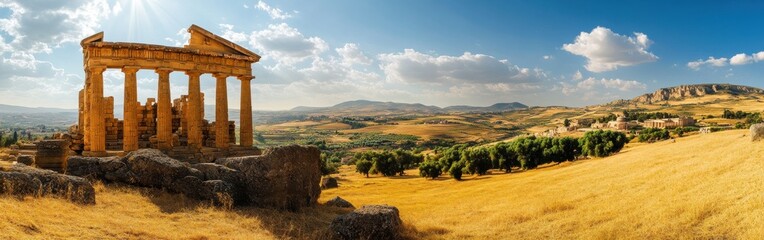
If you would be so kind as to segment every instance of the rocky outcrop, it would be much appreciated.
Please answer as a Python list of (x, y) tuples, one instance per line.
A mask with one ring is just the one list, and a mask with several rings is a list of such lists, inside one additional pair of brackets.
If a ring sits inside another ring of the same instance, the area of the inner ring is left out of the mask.
[(394, 206), (382, 205), (367, 205), (353, 211), (353, 212), (336, 217), (331, 223), (330, 228), (335, 239), (401, 239), (402, 223), (400, 218), (398, 209)]
[(303, 207), (316, 205), (321, 190), (319, 184), (321, 178), (320, 167), (320, 151), (315, 147), (306, 147), (295, 145), (268, 149), (260, 156), (238, 157), (219, 159), (214, 162), (240, 172), (240, 184), (248, 197), (251, 205), (262, 207), (267, 207), (292, 210), (297, 210)]
[(763, 139), (764, 139), (764, 124), (760, 123), (758, 124), (753, 124), (750, 128), (750, 136), (752, 141), (757, 141)]
[(337, 196), (336, 197), (331, 199), (325, 203), (326, 206), (330, 206), (344, 208), (355, 208), (350, 202)]
[(639, 96), (631, 100), (632, 103), (643, 103), (648, 104), (656, 102), (660, 102), (674, 99), (678, 99), (690, 97), (698, 97), (711, 94), (726, 93), (735, 95), (742, 94), (757, 93), (761, 94), (764, 93), (764, 89), (761, 89), (747, 86), (726, 84), (700, 84), (696, 85), (683, 85), (675, 87), (657, 89), (657, 91)]
[(295, 210), (302, 207), (314, 205), (320, 193), (319, 183), (320, 179), (319, 152), (315, 147), (288, 146), (270, 149), (260, 156), (219, 159), (220, 164), (211, 163), (189, 164), (173, 159), (154, 149), (142, 149), (131, 152), (124, 157), (111, 157), (105, 158), (73, 156), (67, 160), (67, 174), (113, 182), (123, 183), (143, 187), (162, 188), (174, 192), (181, 193), (189, 197), (202, 200), (209, 200), (220, 205), (250, 205)]
[(95, 204), (95, 191), (91, 183), (84, 178), (56, 173), (50, 170), (44, 170), (31, 167), (21, 164), (14, 164), (9, 168), (4, 170), (0, 170), (0, 194), (8, 194), (19, 197), (30, 196), (36, 197), (47, 196), (52, 196), (66, 199), (76, 203), (85, 204)]
[(338, 186), (338, 182), (336, 178), (330, 177), (326, 177), (321, 179), (321, 185), (320, 185), (322, 189), (335, 188), (339, 187)]

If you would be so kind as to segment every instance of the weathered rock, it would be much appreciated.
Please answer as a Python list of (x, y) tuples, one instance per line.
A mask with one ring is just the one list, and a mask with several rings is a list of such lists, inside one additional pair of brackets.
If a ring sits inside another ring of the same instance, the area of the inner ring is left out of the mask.
[(757, 141), (763, 139), (764, 139), (764, 124), (760, 123), (758, 124), (753, 124), (750, 128), (750, 136), (752, 141)]
[(321, 183), (320, 185), (322, 189), (335, 188), (339, 187), (338, 186), (338, 184), (337, 179), (336, 179), (332, 177), (326, 177), (321, 179)]
[(93, 157), (73, 156), (68, 158), (65, 173), (76, 176), (84, 177), (90, 179), (100, 179), (112, 181), (118, 178), (114, 175), (123, 171), (118, 171), (126, 166), (119, 157), (107, 157), (105, 158)]
[(175, 180), (180, 179), (191, 174), (190, 168), (178, 161), (167, 156), (160, 151), (155, 149), (141, 149), (126, 154), (124, 161), (130, 173), (126, 179), (121, 179), (128, 183), (140, 186), (151, 187), (168, 187), (172, 185)]
[(216, 163), (239, 171), (241, 176), (241, 183), (250, 202), (254, 206), (284, 209), (295, 211), (303, 207), (314, 206), (317, 202), (321, 190), (319, 185), (321, 176), (320, 169), (320, 152), (317, 148), (293, 145), (268, 149), (260, 156), (256, 156), (225, 158), (217, 159)]
[(336, 217), (332, 222), (330, 226), (334, 238), (339, 239), (401, 239), (402, 223), (400, 218), (398, 209), (394, 206), (382, 205), (367, 205), (353, 211), (353, 212)]
[(17, 172), (10, 172), (0, 171), (0, 194), (9, 194), (13, 196), (21, 197), (28, 196), (32, 196), (36, 197), (40, 195), (40, 192), (42, 188), (42, 184), (39, 180), (32, 177), (28, 174), (21, 173)]
[(326, 206), (330, 206), (344, 208), (355, 208), (350, 202), (337, 196), (336, 197), (331, 199), (325, 203)]
[(29, 155), (20, 155), (16, 157), (16, 162), (29, 166), (31, 166), (33, 165), (35, 161), (33, 156)]
[(35, 162), (38, 167), (58, 171), (62, 171), (64, 167), (66, 158), (70, 153), (69, 145), (71, 144), (71, 140), (59, 139), (53, 139), (51, 140), (43, 140), (36, 143), (36, 148), (37, 152), (35, 158)]
[(221, 165), (213, 163), (200, 163), (191, 165), (191, 167), (201, 172), (204, 179), (209, 180), (221, 180), (232, 183), (237, 183), (241, 182), (240, 176), (240, 172), (234, 169)]
[(14, 195), (22, 196), (26, 195), (37, 196), (54, 196), (64, 198), (76, 203), (85, 204), (95, 204), (95, 191), (91, 183), (84, 178), (56, 173), (50, 170), (44, 170), (31, 167), (21, 164), (15, 164), (4, 172), (0, 172), (0, 178), (3, 178), (2, 191)]

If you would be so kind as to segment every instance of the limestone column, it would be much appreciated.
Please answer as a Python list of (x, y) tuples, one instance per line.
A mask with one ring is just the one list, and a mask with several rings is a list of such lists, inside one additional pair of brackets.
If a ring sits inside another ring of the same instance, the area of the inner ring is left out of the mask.
[(90, 104), (89, 111), (90, 109), (89, 119), (90, 123), (87, 130), (90, 134), (90, 152), (96, 155), (105, 155), (106, 147), (106, 139), (104, 111), (103, 84), (103, 73), (107, 68), (103, 66), (91, 66), (90, 70), (91, 90), (89, 98)]
[(240, 145), (246, 147), (251, 147), (253, 144), (253, 132), (252, 119), (251, 86), (250, 87), (251, 81), (255, 76), (240, 76), (237, 78), (241, 81), (240, 114)]
[(90, 120), (89, 122), (90, 108), (90, 97), (92, 94), (91, 74), (89, 69), (85, 69), (85, 84), (83, 98), (84, 103), (83, 116), (84, 120), (83, 121), (83, 126), (81, 126), (81, 134), (83, 134), (84, 151), (90, 151), (90, 133), (89, 128)]
[(169, 75), (172, 70), (161, 68), (155, 71), (158, 75), (157, 113), (157, 142), (158, 148), (164, 150), (172, 148), (172, 113), (170, 95), (170, 88)]
[(227, 75), (217, 73), (213, 75), (216, 79), (216, 105), (215, 138), (215, 144), (217, 148), (228, 149), (228, 115), (227, 94), (227, 90), (226, 81)]
[(188, 71), (185, 73), (189, 76), (188, 93), (189, 98), (188, 102), (189, 106), (187, 107), (188, 112), (186, 115), (188, 128), (188, 145), (199, 150), (202, 146), (202, 130), (201, 107), (202, 109), (201, 102), (200, 79), (201, 72), (196, 71)]
[(138, 130), (137, 107), (137, 84), (136, 73), (141, 68), (132, 66), (127, 66), (122, 68), (122, 72), (125, 74), (124, 91), (124, 101), (123, 105), (124, 109), (123, 134), (123, 151), (133, 151), (138, 149)]

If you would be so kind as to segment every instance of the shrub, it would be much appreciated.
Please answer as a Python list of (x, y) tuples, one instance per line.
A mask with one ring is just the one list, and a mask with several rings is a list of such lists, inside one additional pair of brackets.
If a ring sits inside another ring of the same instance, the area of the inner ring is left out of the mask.
[(440, 176), (442, 172), (438, 162), (432, 161), (428, 161), (421, 163), (419, 166), (419, 172), (420, 176), (428, 178), (434, 179)]
[(461, 180), (464, 166), (464, 163), (460, 161), (459, 161), (452, 164), (449, 169), (449, 173), (453, 178), (457, 180)]
[(489, 151), (485, 148), (474, 148), (463, 152), (462, 161), (466, 163), (466, 166), (469, 173), (472, 174), (484, 175), (491, 168), (492, 164)]
[(367, 175), (365, 176), (368, 177), (369, 175), (369, 173), (372, 167), (372, 162), (371, 162), (367, 160), (364, 159), (356, 161), (356, 172), (363, 174)]
[(604, 157), (616, 152), (620, 151), (628, 140), (625, 134), (620, 132), (598, 130), (587, 132), (583, 137), (579, 139), (579, 144), (581, 148), (581, 153), (585, 156)]
[[(663, 129), (652, 128), (648, 128), (643, 130), (639, 132), (638, 138), (640, 142), (653, 142), (668, 139), (670, 138), (669, 130)], [(683, 130), (681, 133), (683, 134)], [(679, 131), (678, 134), (680, 134)]]

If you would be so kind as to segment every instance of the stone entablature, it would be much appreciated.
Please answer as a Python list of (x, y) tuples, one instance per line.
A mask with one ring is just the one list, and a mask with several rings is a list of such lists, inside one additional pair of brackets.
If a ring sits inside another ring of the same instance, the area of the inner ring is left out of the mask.
[[(230, 141), (234, 136), (232, 124), (228, 122), (227, 87), (226, 78), (235, 76), (241, 83), (240, 145), (251, 148), (253, 140), (251, 101), (251, 81), (254, 77), (251, 70), (251, 64), (259, 61), (260, 56), (250, 51), (193, 24), (188, 30), (190, 34), (189, 44), (182, 47), (174, 47), (137, 43), (103, 42), (103, 32), (84, 38), (81, 43), (83, 50), (83, 64), (86, 74), (85, 85), (80, 94), (80, 111), (79, 130), (84, 134), (84, 150), (89, 155), (104, 155), (108, 147), (107, 140), (113, 143), (118, 132), (122, 132), (122, 151), (132, 151), (145, 146), (138, 141), (147, 139), (142, 135), (148, 132), (156, 134), (152, 145), (165, 151), (180, 145), (179, 134), (188, 139), (182, 144), (195, 149), (200, 149), (206, 145), (204, 141), (215, 135), (215, 148), (228, 149)], [(119, 69), (125, 74), (124, 105), (124, 120), (113, 119), (112, 108), (109, 104), (110, 98), (103, 97), (103, 72), (108, 68)], [(158, 89), (155, 107), (148, 104), (141, 106), (137, 99), (137, 84), (136, 73), (140, 70), (153, 70), (158, 76)], [(216, 80), (216, 115), (215, 124), (207, 124), (203, 118), (203, 94), (200, 90), (200, 76), (204, 74), (212, 74)], [(177, 101), (175, 107), (171, 101), (169, 74), (175, 71), (184, 72), (188, 77), (188, 91), (187, 98)], [(151, 130), (146, 130), (146, 123), (155, 123)], [(183, 125), (182, 131), (177, 131), (181, 121)], [(209, 125), (215, 128), (213, 132), (208, 132)]]

